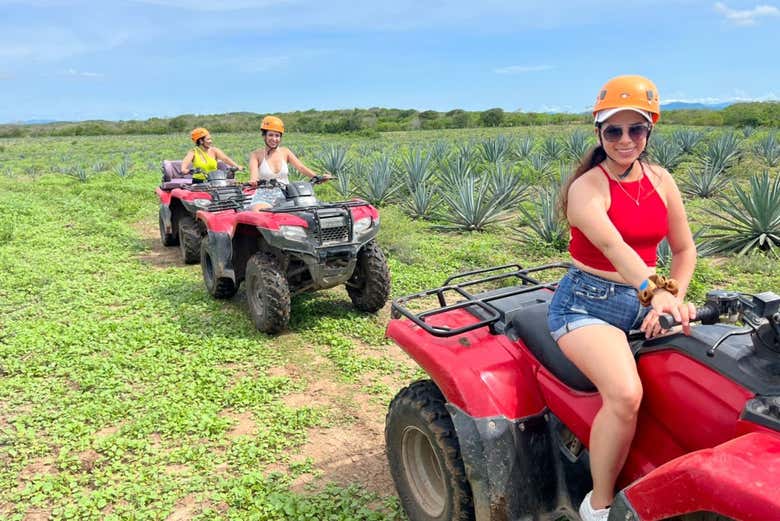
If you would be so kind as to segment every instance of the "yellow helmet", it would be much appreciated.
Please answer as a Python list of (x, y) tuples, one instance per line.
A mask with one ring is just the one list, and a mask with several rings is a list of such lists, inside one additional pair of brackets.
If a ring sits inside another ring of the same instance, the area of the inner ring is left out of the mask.
[(261, 125), (261, 130), (266, 131), (275, 131), (281, 133), (285, 131), (283, 122), (280, 118), (273, 116), (267, 116), (262, 119)]
[(634, 75), (624, 75), (610, 79), (600, 90), (593, 108), (593, 115), (596, 123), (601, 123), (617, 112), (624, 110), (633, 110), (640, 113), (654, 124), (660, 119), (660, 101), (657, 87), (652, 81), (642, 76)]

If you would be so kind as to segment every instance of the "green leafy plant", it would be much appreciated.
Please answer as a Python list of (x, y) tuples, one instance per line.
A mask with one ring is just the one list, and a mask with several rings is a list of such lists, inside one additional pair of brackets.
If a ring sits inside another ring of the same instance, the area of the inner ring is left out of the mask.
[(678, 129), (673, 132), (672, 139), (680, 148), (684, 154), (688, 154), (692, 153), (697, 144), (702, 141), (704, 135), (702, 132), (690, 129)]
[(350, 166), (350, 162), (347, 156), (348, 147), (342, 145), (330, 144), (323, 147), (322, 151), (317, 155), (315, 160), (317, 165), (323, 170), (337, 177), (341, 176), (343, 172), (349, 170)]
[(433, 174), (431, 156), (424, 152), (420, 148), (409, 150), (403, 155), (402, 155), (397, 166), (397, 175), (405, 180), (407, 188), (410, 192), (418, 185), (427, 183)]
[(560, 187), (553, 185), (537, 191), (534, 198), (532, 198), (534, 211), (532, 212), (522, 206), (519, 208), (522, 214), (519, 227), (515, 229), (521, 241), (528, 244), (534, 244), (541, 243), (552, 248), (556, 251), (562, 252), (567, 249), (569, 238), (569, 225), (558, 212)]
[(441, 194), (447, 211), (438, 213), (437, 219), (452, 224), (449, 228), (482, 231), (489, 225), (507, 218), (507, 211), (512, 208), (511, 199), (512, 195), (508, 193), (493, 195), (488, 182), (478, 182), (474, 177), (468, 176), (461, 184), (447, 187), (441, 190)]
[(735, 183), (734, 190), (737, 198), (727, 197), (716, 203), (718, 210), (704, 209), (719, 220), (710, 225), (708, 233), (703, 235), (704, 242), (703, 251), (708, 254), (726, 253), (740, 256), (756, 251), (767, 252), (778, 258), (778, 249), (780, 245), (780, 176), (770, 177), (768, 172), (749, 178), (749, 187), (744, 189)]
[(441, 201), (437, 194), (437, 189), (432, 185), (424, 182), (418, 184), (411, 188), (409, 198), (404, 201), (403, 205), (409, 215), (414, 218), (428, 218), (434, 212)]
[(694, 197), (709, 198), (719, 195), (722, 190), (728, 185), (729, 180), (722, 168), (718, 167), (714, 167), (708, 162), (706, 162), (694, 169), (688, 169), (688, 178), (683, 178), (681, 182), (681, 190), (685, 193)]
[(495, 164), (503, 161), (507, 156), (511, 148), (511, 143), (505, 136), (500, 135), (493, 138), (487, 139), (479, 143), (481, 155), (484, 161)]
[(780, 142), (778, 142), (776, 132), (771, 132), (758, 141), (754, 146), (754, 150), (756, 154), (764, 163), (767, 167), (774, 167), (780, 165)]
[(515, 141), (514, 152), (517, 158), (522, 160), (528, 158), (532, 152), (535, 145), (535, 141), (533, 137), (529, 135), (521, 137)]
[(593, 139), (590, 133), (581, 130), (577, 130), (568, 136), (565, 143), (566, 156), (571, 160), (578, 161), (589, 150), (592, 145)]
[(387, 156), (382, 156), (374, 161), (369, 171), (362, 163), (355, 163), (355, 169), (356, 177), (358, 181), (358, 192), (362, 197), (375, 206), (381, 206), (389, 202), (392, 196), (400, 189), (402, 185), (396, 181), (390, 161)]
[(701, 163), (708, 165), (710, 170), (718, 175), (732, 166), (740, 158), (740, 151), (739, 142), (735, 133), (729, 132), (723, 134), (710, 144), (701, 156)]
[(541, 153), (546, 160), (551, 161), (555, 161), (561, 159), (566, 152), (566, 149), (562, 142), (554, 136), (548, 136), (543, 141), (541, 147)]
[(660, 136), (651, 140), (649, 147), (649, 155), (653, 160), (670, 172), (675, 170), (684, 158), (684, 154), (682, 148), (673, 140), (666, 139)]

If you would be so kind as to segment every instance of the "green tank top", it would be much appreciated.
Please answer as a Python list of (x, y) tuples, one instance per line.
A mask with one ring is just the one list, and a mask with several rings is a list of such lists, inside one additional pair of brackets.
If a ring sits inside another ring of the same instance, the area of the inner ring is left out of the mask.
[(194, 154), (192, 165), (195, 168), (201, 169), (204, 173), (208, 173), (217, 170), (217, 160), (206, 153), (199, 147), (195, 147), (193, 150)]

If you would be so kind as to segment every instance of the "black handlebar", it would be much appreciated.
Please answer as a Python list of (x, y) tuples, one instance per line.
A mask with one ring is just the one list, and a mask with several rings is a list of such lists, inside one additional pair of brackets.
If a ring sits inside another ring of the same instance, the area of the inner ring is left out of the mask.
[[(705, 324), (712, 324), (717, 323), (720, 316), (721, 311), (718, 305), (714, 302), (707, 302), (696, 310), (696, 317), (691, 321), (699, 321)], [(663, 329), (667, 330), (673, 327), (680, 325), (680, 322), (676, 321), (671, 314), (661, 314), (659, 317), (659, 323)]]

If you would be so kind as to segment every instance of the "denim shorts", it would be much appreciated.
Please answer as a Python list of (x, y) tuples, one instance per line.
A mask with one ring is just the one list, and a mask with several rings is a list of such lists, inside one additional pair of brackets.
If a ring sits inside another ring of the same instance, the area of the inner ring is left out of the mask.
[(560, 282), (549, 305), (548, 314), (548, 326), (552, 336), (556, 341), (566, 333), (578, 328), (598, 324), (609, 324), (626, 332), (639, 328), (649, 308), (640, 305), (636, 289), (629, 285), (618, 283), (592, 275), (572, 267)]
[(279, 188), (266, 188), (258, 187), (248, 205), (250, 208), (255, 205), (261, 203), (265, 203), (272, 206), (285, 199), (285, 193)]

